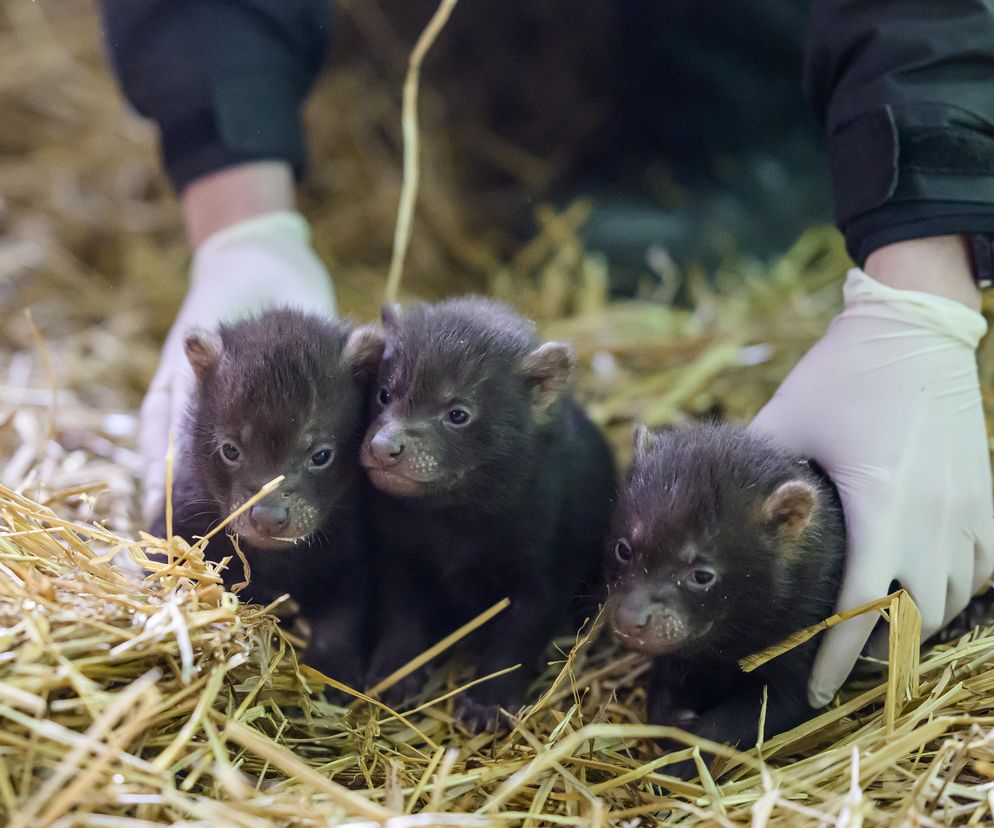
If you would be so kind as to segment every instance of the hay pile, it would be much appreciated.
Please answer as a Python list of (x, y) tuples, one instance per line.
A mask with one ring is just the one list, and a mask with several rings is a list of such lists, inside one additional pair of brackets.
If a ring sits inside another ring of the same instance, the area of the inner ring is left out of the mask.
[[(666, 777), (666, 766), (688, 752), (660, 757), (651, 739), (671, 732), (643, 725), (645, 661), (615, 649), (592, 623), (574, 640), (558, 641), (518, 727), (510, 735), (467, 737), (450, 717), (461, 676), (440, 673), (412, 711), (390, 711), (367, 699), (335, 708), (320, 695), (323, 678), (296, 663), (291, 638), (263, 608), (239, 605), (198, 551), (174, 540), (172, 565), (150, 565), (145, 552), (165, 548), (160, 540), (136, 538), (134, 412), (183, 289), (186, 254), (177, 208), (157, 169), (151, 131), (125, 113), (102, 61), (94, 15), (83, 0), (9, 0), (0, 9), (0, 343), (0, 821), (13, 826), (256, 826), (360, 824), (415, 825), (733, 825), (984, 824), (994, 819), (994, 627), (987, 620), (921, 655), (919, 697), (902, 706), (888, 729), (884, 684), (850, 688), (839, 706), (810, 723), (743, 754), (725, 749), (721, 782), (681, 783)], [(625, 460), (632, 420), (658, 423), (714, 411), (738, 418), (751, 417), (837, 309), (845, 257), (833, 231), (815, 228), (772, 266), (737, 259), (707, 281), (701, 273), (670, 271), (663, 292), (685, 291), (692, 307), (676, 310), (657, 300), (608, 303), (604, 261), (584, 250), (578, 232), (590, 205), (536, 210), (537, 234), (522, 247), (507, 233), (481, 232), (460, 204), (459, 164), (468, 163), (438, 127), (444, 104), (428, 88), (423, 99), (425, 180), (405, 284), (409, 295), (435, 296), (477, 288), (501, 297), (539, 318), (548, 336), (573, 340), (581, 356), (580, 393)], [(369, 319), (382, 296), (400, 182), (398, 76), (369, 59), (342, 66), (322, 82), (308, 116), (320, 140), (305, 200), (320, 251), (331, 264), (343, 308)], [(385, 32), (375, 5), (343, 3), (368, 32)], [(990, 339), (981, 355), (986, 404), (994, 401)], [(534, 178), (537, 161), (500, 150)]]
[[(442, 675), (426, 688), (422, 704), (398, 714), (366, 699), (342, 709), (322, 701), (322, 676), (297, 664), (287, 636), (264, 608), (243, 605), (220, 587), (216, 569), (182, 541), (129, 540), (91, 524), (63, 520), (51, 509), (0, 486), (0, 791), (0, 811), (10, 826), (147, 826), (161, 824), (220, 826), (335, 825), (349, 817), (378, 825), (640, 825), (706, 820), (710, 824), (880, 824), (901, 818), (909, 825), (988, 822), (994, 800), (994, 666), (994, 627), (979, 626), (949, 645), (936, 646), (922, 658), (920, 694), (887, 728), (883, 708), (886, 685), (872, 686), (811, 722), (743, 754), (704, 743), (724, 755), (720, 786), (702, 769), (703, 783), (685, 783), (666, 777), (666, 765), (686, 757), (690, 750), (658, 757), (650, 738), (664, 735), (695, 743), (677, 731), (639, 724), (644, 700), (639, 680), (647, 665), (636, 656), (621, 654), (592, 632), (562, 643), (537, 686), (538, 702), (521, 712), (518, 726), (508, 737), (468, 736), (453, 723), (452, 698), (462, 689), (457, 676)], [(155, 573), (143, 579), (110, 562), (121, 553)], [(170, 549), (172, 562), (155, 565), (145, 555), (151, 549)]]

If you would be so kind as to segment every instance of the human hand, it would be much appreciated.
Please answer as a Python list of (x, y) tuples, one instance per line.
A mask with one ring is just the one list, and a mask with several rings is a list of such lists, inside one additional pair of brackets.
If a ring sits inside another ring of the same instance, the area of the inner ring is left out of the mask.
[[(921, 612), (923, 638), (932, 635), (963, 609), (994, 569), (994, 509), (990, 463), (975, 351), (987, 327), (982, 316), (956, 300), (920, 290), (897, 290), (853, 268), (844, 286), (845, 308), (818, 343), (802, 359), (749, 427), (822, 464), (840, 491), (848, 532), (847, 564), (838, 607), (847, 610), (886, 595), (895, 579), (910, 592)], [(826, 632), (808, 686), (809, 702), (817, 708), (826, 705), (849, 674), (876, 621), (876, 614), (864, 614)]]
[(182, 347), (186, 333), (193, 327), (213, 328), (220, 322), (237, 320), (272, 306), (291, 306), (315, 313), (333, 315), (336, 309), (332, 278), (311, 248), (308, 224), (298, 212), (277, 211), (242, 220), (210, 235), (197, 249), (193, 258), (188, 292), (164, 344), (159, 366), (143, 401), (140, 413), (139, 446), (145, 465), (142, 508), (147, 523), (162, 509), (165, 491), (166, 455), (170, 432), (176, 437), (194, 385), (194, 376)]

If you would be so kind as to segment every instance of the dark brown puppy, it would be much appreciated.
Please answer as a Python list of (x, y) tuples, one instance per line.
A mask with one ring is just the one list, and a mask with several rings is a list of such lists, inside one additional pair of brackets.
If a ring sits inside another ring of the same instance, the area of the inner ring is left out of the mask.
[[(501, 598), (510, 596), (511, 606), (470, 640), (466, 649), (478, 676), (520, 663), (522, 669), (478, 686), (460, 699), (459, 713), (466, 727), (482, 729), (495, 725), (499, 707), (517, 710), (545, 645), (569, 619), (570, 605), (583, 578), (595, 571), (608, 524), (615, 479), (611, 451), (568, 392), (574, 357), (567, 344), (536, 341), (533, 325), (504, 306), (478, 297), (407, 309), (386, 308), (383, 314), (385, 349), (379, 375), (378, 412), (362, 446), (362, 462), (378, 490), (374, 503), (380, 597), (379, 643), (374, 650), (371, 681), (380, 679)], [(392, 695), (400, 697), (417, 679)]]
[[(634, 463), (620, 499), (608, 561), (607, 619), (618, 640), (626, 647), (654, 656), (649, 686), (648, 715), (652, 723), (678, 726), (714, 741), (747, 747), (757, 740), (763, 685), (768, 687), (765, 735), (786, 731), (812, 715), (805, 689), (818, 643), (814, 639), (747, 675), (738, 668), (738, 660), (779, 642), (796, 631), (833, 614), (844, 567), (845, 538), (844, 519), (837, 493), (828, 478), (804, 460), (789, 455), (765, 440), (729, 425), (706, 425), (652, 434), (643, 426), (636, 431)], [(696, 772), (690, 762), (675, 770), (686, 777)]]
[[(186, 351), (197, 378), (197, 389), (189, 413), (174, 490), (175, 532), (188, 539), (204, 534), (276, 476), (286, 476), (280, 488), (240, 515), (226, 529), (235, 536), (251, 567), (251, 584), (241, 596), (265, 604), (289, 592), (312, 631), (304, 662), (351, 685), (359, 682), (370, 571), (360, 501), (368, 487), (358, 461), (369, 381), (382, 353), (382, 337), (373, 329), (320, 318), (291, 310), (273, 310), (249, 320), (221, 326), (217, 333), (193, 332), (186, 338)], [(211, 539), (205, 552), (210, 559), (233, 558), (224, 578), (228, 585), (244, 580), (242, 567), (225, 532)], [(165, 531), (164, 514), (152, 529), (159, 535)]]

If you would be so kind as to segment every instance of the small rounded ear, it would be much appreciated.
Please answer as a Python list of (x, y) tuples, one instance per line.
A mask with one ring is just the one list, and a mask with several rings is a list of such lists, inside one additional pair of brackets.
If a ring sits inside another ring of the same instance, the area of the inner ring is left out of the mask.
[(574, 351), (568, 344), (560, 342), (548, 342), (541, 345), (527, 355), (521, 363), (521, 370), (533, 392), (534, 407), (541, 412), (546, 410), (556, 401), (571, 379), (575, 363)]
[(351, 332), (344, 346), (342, 358), (344, 363), (351, 369), (354, 374), (364, 374), (372, 377), (377, 373), (384, 349), (384, 340), (382, 334), (372, 326), (361, 326)]
[(388, 303), (381, 305), (381, 319), (382, 325), (385, 331), (394, 331), (400, 326), (403, 315), (403, 311), (400, 305), (396, 303)]
[(783, 539), (793, 541), (798, 539), (810, 524), (814, 513), (817, 495), (815, 488), (808, 482), (800, 480), (791, 480), (780, 485), (764, 502), (763, 515), (765, 519)]
[(634, 427), (633, 434), (633, 455), (636, 460), (645, 460), (648, 456), (658, 439), (658, 435), (651, 431), (647, 425), (643, 424), (638, 424)]
[(223, 344), (221, 338), (217, 333), (194, 329), (187, 333), (184, 343), (186, 355), (199, 382), (203, 382), (217, 368), (223, 349)]

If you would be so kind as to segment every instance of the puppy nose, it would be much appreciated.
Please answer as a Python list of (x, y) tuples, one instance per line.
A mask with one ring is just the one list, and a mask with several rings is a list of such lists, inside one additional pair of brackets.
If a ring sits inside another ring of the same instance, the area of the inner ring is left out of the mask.
[(642, 629), (647, 625), (651, 617), (651, 611), (648, 606), (642, 605), (629, 604), (623, 606), (619, 609), (618, 618), (619, 622), (625, 627), (632, 629)]
[(290, 522), (289, 508), (283, 503), (259, 503), (252, 506), (249, 514), (251, 522), (256, 531), (265, 536), (274, 537), (280, 535), (288, 526)]
[(644, 600), (627, 600), (620, 603), (616, 611), (616, 621), (618, 627), (632, 631), (641, 630), (650, 622), (654, 606), (649, 602)]
[(379, 462), (385, 464), (396, 463), (404, 451), (404, 444), (397, 434), (382, 430), (373, 437), (370, 446), (373, 457)]

